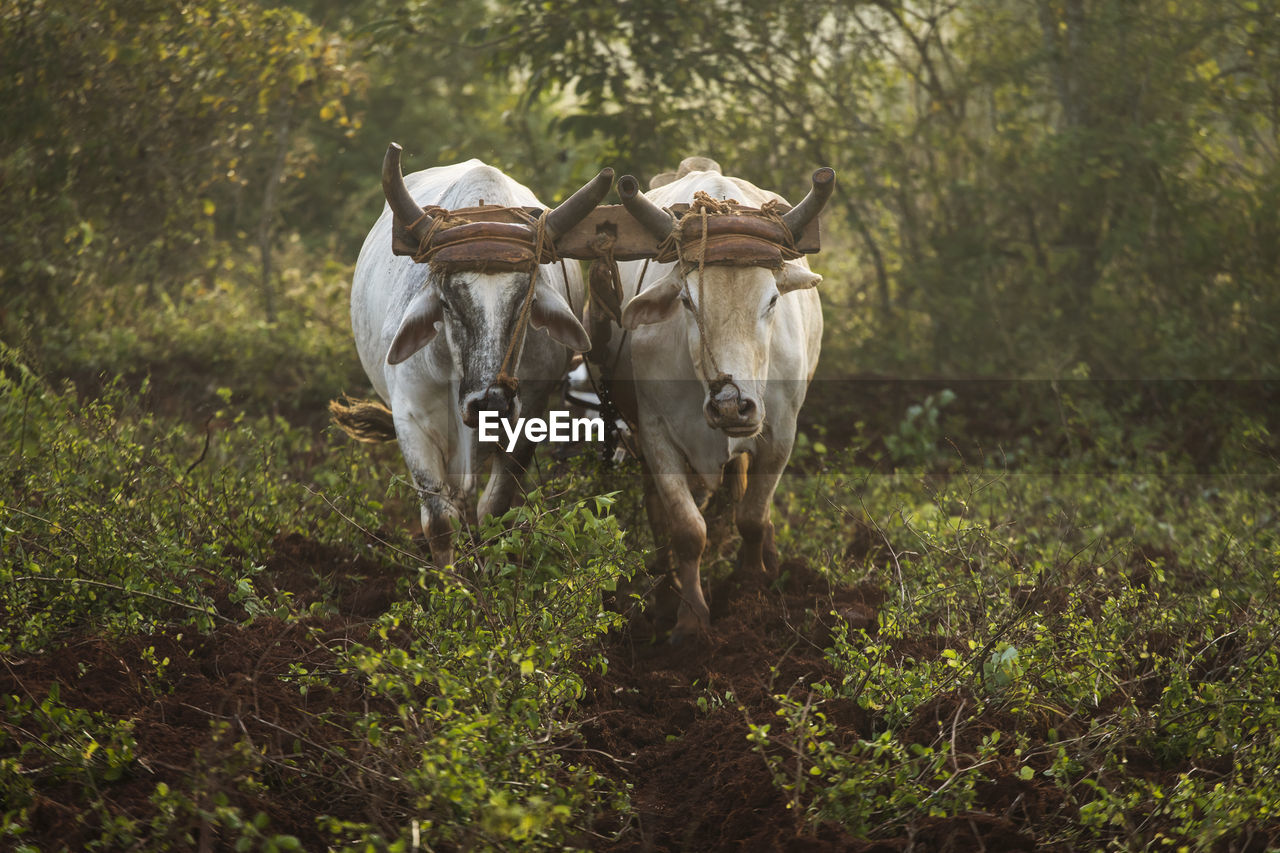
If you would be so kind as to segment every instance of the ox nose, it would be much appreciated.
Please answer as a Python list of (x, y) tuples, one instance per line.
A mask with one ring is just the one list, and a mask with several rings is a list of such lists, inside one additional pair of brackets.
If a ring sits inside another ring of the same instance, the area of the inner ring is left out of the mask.
[(474, 392), (466, 396), (463, 402), (463, 421), (469, 428), (478, 428), (481, 412), (492, 412), (500, 419), (508, 420), (515, 416), (516, 408), (514, 396), (510, 390), (500, 386), (491, 386), (481, 391)]
[(705, 406), (705, 414), (710, 425), (717, 428), (754, 427), (758, 420), (758, 406), (750, 396), (743, 395), (736, 386), (727, 385), (708, 400)]

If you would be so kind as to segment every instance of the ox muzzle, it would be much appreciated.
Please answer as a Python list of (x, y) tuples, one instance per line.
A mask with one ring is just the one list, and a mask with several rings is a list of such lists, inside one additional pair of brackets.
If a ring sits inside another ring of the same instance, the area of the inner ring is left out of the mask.
[(463, 395), (460, 401), (463, 423), (471, 429), (478, 429), (482, 412), (492, 412), (500, 419), (512, 421), (519, 417), (520, 409), (520, 401), (515, 389), (505, 385), (494, 383), (483, 389)]
[(745, 393), (735, 383), (729, 382), (718, 388), (712, 388), (708, 394), (704, 409), (704, 415), (710, 427), (720, 430), (733, 437), (751, 437), (759, 433), (763, 422), (763, 410), (753, 397)]

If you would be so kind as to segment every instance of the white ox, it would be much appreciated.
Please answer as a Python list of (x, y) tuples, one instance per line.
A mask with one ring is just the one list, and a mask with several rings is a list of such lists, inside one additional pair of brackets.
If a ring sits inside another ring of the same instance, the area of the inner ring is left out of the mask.
[[(772, 498), (794, 444), (797, 416), (818, 361), (823, 324), (816, 286), (821, 280), (802, 258), (781, 263), (779, 268), (734, 264), (699, 267), (689, 263), (621, 265), (625, 303), (621, 321), (628, 331), (619, 361), (624, 389), (632, 381), (645, 474), (646, 509), (658, 543), (668, 543), (680, 603), (671, 641), (680, 642), (708, 628), (710, 612), (700, 584), (700, 560), (707, 536), (701, 505), (721, 481), (726, 464), (745, 453), (748, 459), (745, 488), (735, 510), (735, 523), (742, 537), (740, 567), (747, 571), (776, 571), (777, 558), (770, 515)], [(760, 207), (781, 197), (738, 178), (723, 176), (712, 160), (689, 158), (677, 178), (642, 195), (633, 177), (619, 179), (619, 194), (634, 217), (660, 241), (673, 230), (674, 220), (664, 208), (693, 201), (698, 190), (717, 200), (733, 199), (748, 207)], [(835, 172), (824, 168), (814, 174), (812, 193), (782, 219), (797, 238), (831, 195)]]
[[(589, 350), (590, 340), (577, 315), (583, 304), (584, 287), (577, 263), (538, 265), (528, 330), (520, 330), (519, 317), (530, 282), (530, 271), (451, 271), (392, 254), (393, 215), (418, 238), (430, 237), (432, 220), (422, 209), (433, 205), (449, 210), (485, 205), (543, 208), (531, 190), (477, 159), (401, 176), (398, 145), (391, 145), (383, 164), (383, 190), (389, 203), (363, 243), (354, 274), (350, 316), (360, 358), (374, 388), (391, 410), (374, 403), (331, 406), (340, 427), (365, 440), (389, 439), (391, 425), (421, 501), (421, 522), (434, 561), (442, 566), (452, 562), (451, 534), (455, 521), (474, 522), (478, 514), (474, 501), (483, 461), (496, 445), (478, 443), (476, 430), (481, 412), (492, 411), (504, 418), (540, 413), (566, 371), (573, 353)], [(503, 513), (511, 503), (519, 478), (532, 456), (533, 446), (523, 439), (512, 454), (497, 453), (478, 510), (480, 516)], [(593, 210), (612, 185), (612, 169), (607, 169), (546, 216), (546, 239), (556, 240)], [(512, 337), (519, 337), (508, 372), (518, 378), (518, 390), (496, 381)]]

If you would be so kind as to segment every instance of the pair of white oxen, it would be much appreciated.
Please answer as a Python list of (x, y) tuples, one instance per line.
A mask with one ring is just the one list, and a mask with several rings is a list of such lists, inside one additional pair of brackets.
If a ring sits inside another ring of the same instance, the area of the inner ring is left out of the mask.
[[(452, 562), (451, 533), (456, 522), (476, 519), (475, 493), (486, 457), (492, 454), (491, 475), (477, 506), (481, 516), (506, 512), (535, 448), (525, 439), (509, 454), (477, 439), (480, 412), (493, 411), (505, 418), (539, 414), (566, 372), (574, 353), (592, 348), (581, 318), (586, 293), (577, 263), (528, 263), (524, 269), (506, 268), (503, 263), (451, 266), (392, 253), (393, 229), (400, 240), (431, 242), (449, 211), (484, 205), (522, 209), (544, 208), (528, 188), (478, 160), (401, 175), (399, 146), (391, 145), (383, 162), (383, 186), (388, 205), (363, 244), (356, 268), (352, 296), (352, 324), (361, 361), (387, 412), (421, 501), (421, 521), (434, 561), (441, 566)], [(674, 263), (624, 262), (619, 267), (625, 332), (610, 333), (604, 363), (614, 366), (613, 385), (633, 400), (644, 472), (646, 510), (664, 559), (670, 554), (680, 601), (672, 641), (690, 638), (709, 627), (709, 611), (698, 573), (707, 530), (701, 508), (730, 465), (747, 474), (734, 519), (743, 539), (739, 563), (747, 572), (777, 569), (770, 513), (772, 498), (793, 446), (797, 416), (817, 363), (823, 326), (816, 286), (821, 280), (800, 257), (771, 264), (722, 258), (716, 264), (693, 264), (684, 253)], [(668, 207), (695, 202), (695, 192), (757, 209), (780, 201), (781, 221), (798, 238), (826, 203), (835, 181), (830, 168), (814, 173), (813, 189), (801, 204), (787, 211), (781, 196), (722, 173), (712, 161), (690, 157), (677, 174), (661, 176), (646, 196), (629, 175), (617, 182), (624, 209), (660, 245), (680, 224)], [(558, 241), (598, 206), (612, 185), (613, 171), (608, 168), (545, 217), (544, 240)]]

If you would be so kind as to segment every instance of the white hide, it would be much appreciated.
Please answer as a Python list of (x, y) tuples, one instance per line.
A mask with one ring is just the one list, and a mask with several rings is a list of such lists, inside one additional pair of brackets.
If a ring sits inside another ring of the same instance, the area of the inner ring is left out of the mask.
[[(391, 253), (392, 213), (387, 205), (363, 244), (354, 273), (351, 308), (352, 324), (360, 359), (375, 390), (391, 409), (402, 454), (423, 500), (423, 526), (438, 562), (452, 557), (441, 541), (451, 519), (475, 520), (475, 495), (483, 458), (494, 446), (478, 444), (475, 432), (463, 423), (458, 390), (464, 367), (474, 372), (479, 364), (491, 376), (501, 361), (509, 340), (485, 340), (484, 345), (455, 359), (442, 321), (431, 341), (398, 364), (387, 364), (388, 354), (407, 307), (428, 280), (429, 266)], [(477, 159), (416, 172), (405, 177), (405, 185), (419, 206), (437, 205), (449, 209), (486, 205), (545, 207), (529, 189)], [(564, 375), (573, 353), (530, 324), (515, 372), (520, 381), (519, 402), (523, 414), (541, 413), (548, 394)], [(453, 279), (463, 282), (488, 321), (528, 285), (528, 273), (456, 273)], [(490, 481), (479, 507), (480, 515), (505, 511), (514, 491), (519, 471), (495, 457)], [(559, 264), (539, 267), (543, 282), (578, 310), (583, 304), (583, 282), (576, 264), (567, 264), (567, 279)]]
[[(819, 297), (805, 259), (786, 262), (782, 274), (758, 267), (716, 267), (719, 292), (743, 298), (734, 321), (740, 331), (755, 324), (757, 334), (750, 340), (727, 341), (723, 331), (710, 324), (707, 337), (728, 351), (735, 364), (718, 364), (746, 391), (758, 395), (764, 406), (764, 425), (754, 437), (732, 437), (710, 425), (704, 414), (709, 376), (696, 372), (695, 361), (702, 361), (694, 315), (682, 304), (656, 322), (638, 326), (624, 336), (615, 331), (611, 342), (624, 341), (617, 362), (622, 380), (635, 380), (639, 439), (649, 477), (646, 483), (652, 523), (666, 528), (683, 600), (673, 639), (683, 639), (706, 627), (709, 613), (700, 588), (699, 557), (706, 535), (699, 503), (720, 483), (723, 465), (734, 455), (746, 452), (751, 458), (746, 493), (735, 514), (745, 542), (753, 538), (771, 548), (772, 528), (769, 515), (772, 497), (793, 445), (798, 414), (818, 360), (823, 326)], [(713, 171), (693, 171), (647, 192), (646, 197), (660, 208), (692, 201), (696, 190), (758, 208), (778, 195)], [(672, 274), (680, 282), (674, 264), (621, 263), (625, 306), (638, 293)], [(776, 294), (771, 330), (759, 309)], [(767, 354), (767, 372), (752, 376), (751, 361), (761, 364)], [(653, 498), (658, 498), (664, 519), (655, 520)], [(746, 557), (748, 563), (761, 563), (758, 549)], [(683, 292), (696, 299), (698, 288), (694, 285)], [(726, 288), (727, 276), (743, 286)]]

